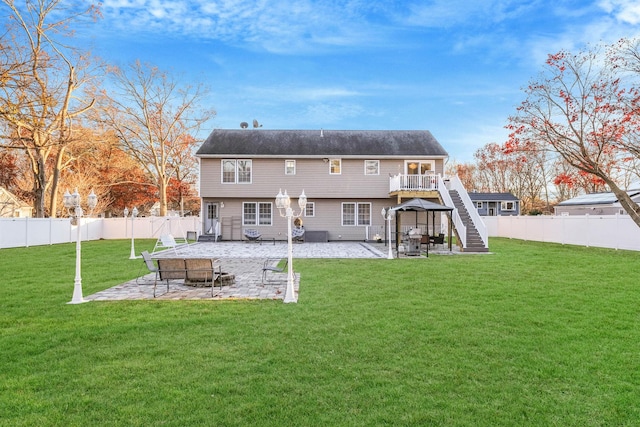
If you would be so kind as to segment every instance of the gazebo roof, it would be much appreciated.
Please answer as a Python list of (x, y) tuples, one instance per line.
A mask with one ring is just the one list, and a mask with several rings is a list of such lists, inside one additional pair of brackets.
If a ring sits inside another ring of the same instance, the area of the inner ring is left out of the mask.
[(391, 208), (392, 211), (399, 211), (397, 210), (406, 211), (452, 211), (454, 208), (432, 202), (422, 199), (418, 198), (414, 198), (394, 207)]

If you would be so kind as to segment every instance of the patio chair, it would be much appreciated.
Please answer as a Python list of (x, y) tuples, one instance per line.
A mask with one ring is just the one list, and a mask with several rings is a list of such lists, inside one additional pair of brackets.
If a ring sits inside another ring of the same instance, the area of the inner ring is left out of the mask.
[(439, 233), (439, 235), (437, 236), (432, 236), (430, 237), (430, 241), (434, 246), (434, 248), (436, 244), (440, 244), (444, 245), (444, 233)]
[[(287, 269), (287, 260), (285, 260), (282, 268), (277, 267), (281, 259), (270, 259), (272, 258), (265, 260), (262, 270), (262, 284), (264, 285), (270, 283), (281, 283), (287, 280), (283, 274)], [(277, 279), (273, 276), (284, 276)]]
[(260, 232), (258, 230), (254, 229), (245, 229), (243, 234), (247, 239), (250, 242), (262, 243), (262, 236)]
[(429, 248), (430, 242), (430, 236), (427, 234), (423, 234), (421, 235), (420, 246), (421, 248), (426, 245), (427, 251), (427, 253)]
[[(193, 259), (185, 259), (185, 267), (186, 271), (185, 284), (190, 284), (194, 282), (204, 282), (204, 286), (207, 287), (208, 283), (211, 282), (211, 296), (214, 297), (214, 289), (215, 281), (219, 279), (222, 275), (221, 266), (216, 259), (200, 258), (195, 258)], [(220, 290), (222, 290), (222, 281), (220, 278)]]
[[(149, 273), (152, 273), (157, 276), (158, 271), (158, 267), (155, 264), (148, 251), (143, 251), (141, 254), (144, 262), (144, 266), (147, 268)], [(139, 285), (141, 284), (140, 281), (144, 276), (139, 276), (136, 280), (136, 284)]]
[(305, 229), (302, 227), (297, 227), (292, 229), (292, 240), (295, 242), (300, 242), (298, 243), (304, 242)]
[(186, 274), (185, 259), (179, 258), (157, 258), (158, 266), (158, 270), (154, 284), (154, 299), (156, 295), (157, 280), (166, 281), (167, 289), (167, 293), (169, 290), (169, 281), (172, 280), (186, 279)]

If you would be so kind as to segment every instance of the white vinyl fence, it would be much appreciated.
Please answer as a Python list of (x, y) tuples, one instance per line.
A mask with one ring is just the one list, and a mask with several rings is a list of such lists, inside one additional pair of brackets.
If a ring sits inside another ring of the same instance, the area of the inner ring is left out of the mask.
[[(81, 218), (81, 240), (118, 239), (130, 239), (133, 231), (133, 238), (157, 238), (161, 235), (170, 234), (177, 238), (187, 238), (187, 232), (195, 232), (198, 236), (201, 232), (201, 221), (199, 217), (150, 217), (132, 218)], [(24, 247), (72, 242), (76, 242), (77, 229), (71, 222), (69, 218), (0, 218), (0, 248)]]
[[(640, 251), (640, 228), (626, 215), (586, 215), (584, 216), (500, 216), (483, 218), (490, 237), (502, 237), (536, 241)], [(199, 217), (146, 217), (142, 218), (82, 218), (81, 231), (82, 240), (115, 239), (129, 239), (133, 228), (133, 238), (157, 238), (163, 234), (171, 234), (177, 238), (186, 238), (187, 232), (201, 233), (201, 221)], [(70, 222), (68, 218), (43, 219), (27, 218), (0, 218), (0, 248), (23, 247), (71, 242), (75, 242), (77, 229)], [(379, 230), (370, 230), (383, 235), (383, 226)]]
[(640, 251), (640, 228), (632, 221), (628, 215), (586, 215), (582, 216), (508, 216), (482, 217), (489, 231), (489, 236), (576, 245)]

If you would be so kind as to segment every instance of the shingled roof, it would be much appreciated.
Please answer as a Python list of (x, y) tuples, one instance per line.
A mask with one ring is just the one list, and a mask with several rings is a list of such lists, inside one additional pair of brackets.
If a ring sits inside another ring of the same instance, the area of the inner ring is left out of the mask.
[(387, 157), (405, 157), (409, 156), (422, 157), (445, 157), (449, 155), (429, 131), (399, 131), (313, 130), (260, 130), (237, 129), (232, 130), (216, 129), (209, 136), (196, 153), (198, 157), (241, 156), (254, 157), (280, 157), (284, 156), (309, 157), (335, 156), (342, 157), (364, 156)]
[(473, 192), (469, 192), (468, 194), (471, 200), (475, 202), (476, 201), (518, 201), (518, 198), (509, 192), (505, 193), (487, 193)]

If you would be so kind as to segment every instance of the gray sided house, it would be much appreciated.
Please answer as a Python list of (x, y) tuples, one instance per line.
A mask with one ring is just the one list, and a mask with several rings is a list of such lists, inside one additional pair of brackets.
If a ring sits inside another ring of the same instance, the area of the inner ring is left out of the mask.
[[(609, 192), (604, 193), (594, 193), (582, 195), (562, 202), (554, 207), (555, 215), (610, 215), (621, 214), (625, 216), (626, 212), (622, 207), (617, 198), (613, 193)], [(626, 190), (629, 195), (636, 204), (640, 204), (640, 188), (630, 190)]]
[[(245, 229), (257, 229), (264, 239), (286, 240), (287, 236), (287, 220), (281, 217), (275, 205), (275, 198), (280, 190), (287, 191), (297, 214), (297, 200), (303, 189), (309, 201), (301, 219), (307, 234), (320, 240), (337, 241), (361, 241), (369, 239), (386, 226), (380, 211), (416, 197), (443, 204), (440, 192), (446, 191), (442, 177), (447, 153), (429, 131), (377, 131), (218, 129), (212, 132), (196, 153), (200, 163), (200, 195), (202, 200), (203, 236), (218, 235), (224, 240), (242, 240)], [(427, 214), (423, 211), (418, 215), (403, 215), (402, 226), (423, 226), (429, 221), (429, 233), (439, 231), (441, 219), (426, 218)]]
[(470, 192), (469, 196), (475, 206), (479, 215), (484, 216), (515, 216), (520, 215), (520, 203), (519, 199), (509, 192), (505, 193), (488, 193)]

